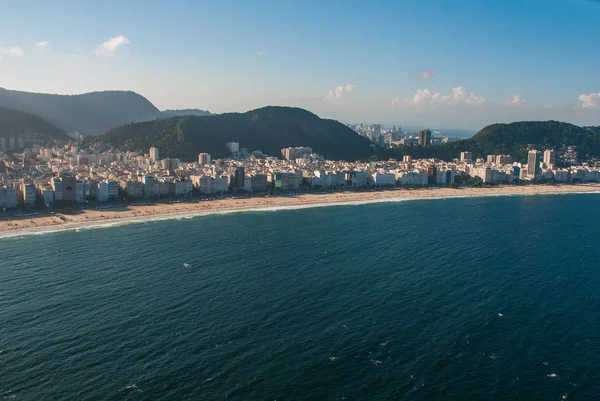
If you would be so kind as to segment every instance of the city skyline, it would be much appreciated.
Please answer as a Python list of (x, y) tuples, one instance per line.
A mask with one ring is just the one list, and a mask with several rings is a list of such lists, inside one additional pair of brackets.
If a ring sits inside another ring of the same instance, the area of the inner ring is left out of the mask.
[[(600, 76), (595, 68), (599, 61), (595, 23), (600, 13), (600, 3), (588, 0), (555, 0), (548, 2), (511, 2), (431, 1), (416, 5), (382, 1), (375, 4), (298, 2), (277, 3), (265, 1), (249, 5), (224, 2), (220, 3), (179, 1), (174, 8), (158, 2), (103, 3), (63, 1), (58, 5), (35, 1), (3, 5), (0, 27), (0, 87), (33, 92), (71, 94), (105, 90), (132, 90), (144, 96), (161, 109), (198, 108), (217, 113), (255, 109), (270, 104), (306, 108), (323, 117), (348, 123), (369, 122), (428, 128), (478, 129), (491, 123), (527, 120), (560, 120), (582, 125), (600, 125)], [(38, 11), (34, 16), (27, 13), (32, 7)]]

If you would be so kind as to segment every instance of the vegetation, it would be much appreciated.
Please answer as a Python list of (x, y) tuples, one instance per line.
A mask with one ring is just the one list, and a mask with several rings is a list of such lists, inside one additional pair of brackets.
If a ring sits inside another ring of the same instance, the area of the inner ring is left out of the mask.
[(0, 108), (0, 137), (8, 138), (13, 135), (22, 137), (28, 140), (38, 140), (42, 142), (54, 140), (70, 140), (69, 136), (63, 131), (57, 128), (53, 125), (39, 117), (31, 114), (10, 109)]
[(113, 129), (93, 140), (107, 142), (116, 147), (127, 150), (140, 150), (147, 151), (152, 145), (160, 150), (161, 157), (175, 157), (186, 161), (197, 160), (198, 153), (203, 152), (211, 154), (213, 158), (221, 158), (229, 155), (226, 142), (237, 142), (249, 151), (260, 150), (268, 155), (279, 156), (282, 148), (292, 146), (310, 146), (316, 152), (330, 159), (345, 160), (354, 160), (372, 155), (371, 142), (337, 121), (323, 119), (305, 110), (297, 108), (269, 106), (244, 113), (233, 113), (205, 116), (184, 116), (127, 125)]
[(165, 110), (161, 112), (163, 118), (167, 118), (171, 117), (191, 115), (200, 116), (212, 115), (209, 111), (205, 110), (195, 109), (173, 109), (171, 110)]
[(553, 121), (525, 121), (506, 124), (493, 124), (484, 128), (471, 138), (429, 148), (403, 147), (398, 147), (388, 152), (393, 155), (389, 156), (398, 158), (405, 154), (415, 157), (436, 157), (443, 160), (449, 160), (460, 156), (460, 151), (471, 151), (474, 157), (485, 157), (489, 154), (511, 154), (514, 160), (523, 162), (527, 160), (528, 145), (532, 145), (541, 150), (549, 148), (558, 149), (566, 145), (575, 145), (582, 156), (600, 156), (600, 132), (579, 127), (568, 123)]
[(584, 128), (589, 131), (596, 134), (600, 135), (600, 126), (586, 126), (582, 128)]
[(42, 94), (7, 90), (0, 87), (0, 107), (4, 107), (33, 114), (41, 117), (65, 132), (79, 132), (85, 135), (93, 135), (105, 132), (111, 128), (133, 122), (146, 121), (162, 117), (161, 112), (145, 98), (140, 95), (130, 91), (114, 91), (96, 92), (77, 95), (66, 95)]

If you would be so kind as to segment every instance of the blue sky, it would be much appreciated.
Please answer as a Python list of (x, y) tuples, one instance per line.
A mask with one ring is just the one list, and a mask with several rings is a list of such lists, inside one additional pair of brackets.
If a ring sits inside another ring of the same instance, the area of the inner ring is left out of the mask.
[(399, 1), (126, 1), (0, 1), (0, 87), (37, 92), (72, 93), (112, 89), (131, 89), (145, 96), (160, 108), (202, 108), (215, 112), (242, 111), (271, 104), (301, 106), (323, 116), (347, 122), (374, 122), (418, 126), (476, 129), (493, 122), (533, 119), (558, 119), (583, 124), (600, 124), (600, 2), (589, 0), (453, 1), (449, 0)]

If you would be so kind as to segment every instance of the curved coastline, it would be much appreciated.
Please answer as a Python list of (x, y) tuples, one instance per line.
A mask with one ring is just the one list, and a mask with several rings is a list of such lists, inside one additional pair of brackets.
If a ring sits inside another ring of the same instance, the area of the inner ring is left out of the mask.
[(581, 184), (583, 185), (537, 186), (502, 186), (498, 187), (453, 189), (449, 188), (408, 189), (374, 192), (339, 192), (327, 194), (303, 194), (295, 197), (285, 196), (262, 198), (225, 199), (208, 202), (187, 203), (170, 205), (138, 206), (131, 206), (127, 208), (102, 210), (86, 210), (84, 215), (59, 215), (67, 221), (57, 222), (56, 217), (41, 216), (31, 219), (28, 226), (15, 227), (21, 220), (17, 219), (0, 221), (0, 239), (53, 233), (64, 231), (74, 231), (113, 227), (128, 224), (136, 224), (167, 220), (188, 219), (204, 216), (223, 214), (253, 212), (266, 212), (340, 206), (355, 206), (368, 204), (426, 200), (463, 199), (468, 198), (583, 194), (600, 194), (600, 184)]

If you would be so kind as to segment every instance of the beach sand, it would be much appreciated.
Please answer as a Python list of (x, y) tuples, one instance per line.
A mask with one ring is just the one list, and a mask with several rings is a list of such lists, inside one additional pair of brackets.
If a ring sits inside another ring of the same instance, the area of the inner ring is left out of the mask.
[(303, 194), (231, 199), (221, 199), (206, 201), (195, 200), (191, 202), (137, 206), (107, 209), (85, 209), (72, 214), (62, 213), (53, 214), (43, 213), (37, 216), (19, 217), (5, 217), (0, 219), (0, 237), (40, 233), (64, 229), (75, 229), (96, 226), (120, 224), (142, 221), (179, 218), (210, 214), (254, 210), (290, 209), (296, 208), (396, 201), (439, 198), (526, 195), (562, 194), (573, 193), (600, 193), (600, 184), (587, 184), (585, 185), (540, 185), (518, 186), (498, 186), (478, 188), (440, 188), (400, 189), (366, 192), (348, 192), (338, 191), (333, 193)]

